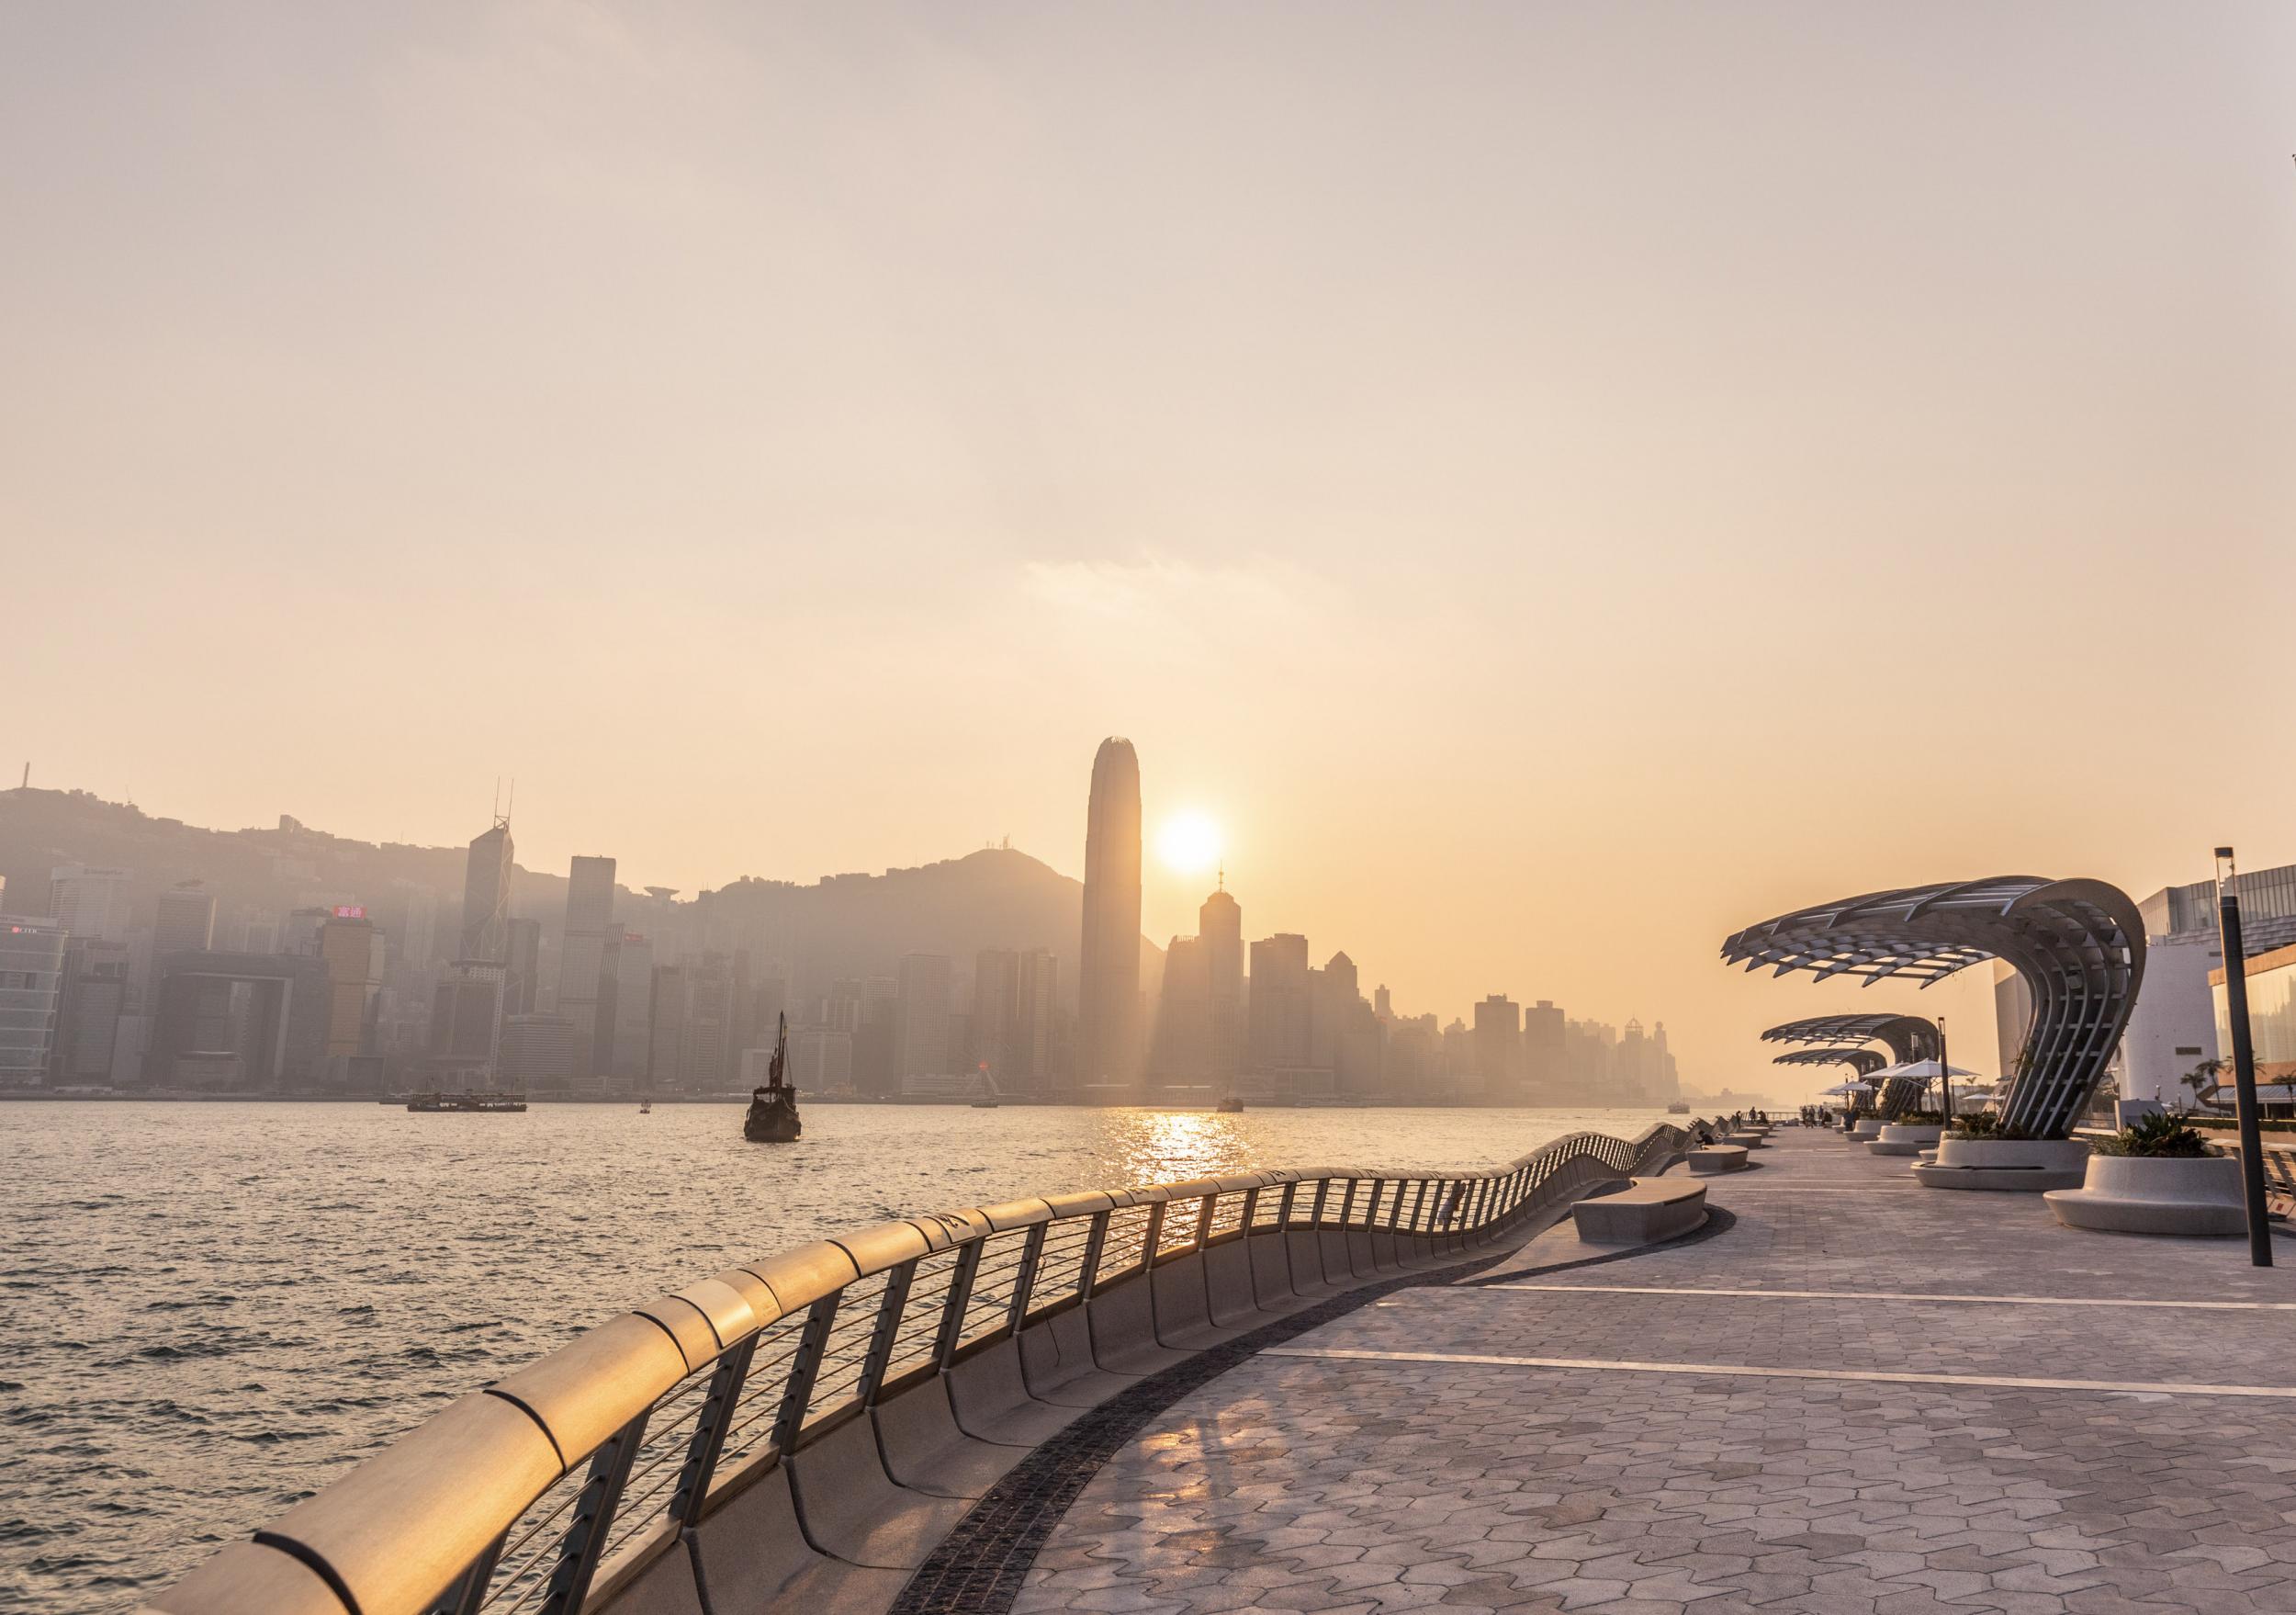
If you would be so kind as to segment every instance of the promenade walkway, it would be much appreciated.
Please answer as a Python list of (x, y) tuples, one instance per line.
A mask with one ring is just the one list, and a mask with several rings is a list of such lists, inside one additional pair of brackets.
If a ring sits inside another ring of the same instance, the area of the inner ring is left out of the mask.
[(1750, 1172), (1708, 1181), (1715, 1223), (1700, 1237), (1592, 1262), (1567, 1222), (1469, 1279), (1405, 1288), (1245, 1359), (1160, 1413), (1096, 1473), (1044, 1540), (1013, 1608), (1017, 1611), (1569, 1610), (1596, 1615), (2110, 1615), (2296, 1610), (2296, 1244), (2277, 1241), (2287, 1266), (2257, 1273), (2239, 1240), (2188, 1242), (2073, 1233), (2056, 1225), (2037, 1196), (1922, 1191), (1899, 1159), (1876, 1159), (1832, 1136), (1784, 1129)]

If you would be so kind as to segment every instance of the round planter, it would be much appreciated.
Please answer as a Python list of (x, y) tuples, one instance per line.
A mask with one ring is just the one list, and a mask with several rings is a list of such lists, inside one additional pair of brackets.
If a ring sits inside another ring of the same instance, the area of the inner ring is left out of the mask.
[(1923, 1186), (1935, 1188), (2036, 1192), (2076, 1189), (2083, 1185), (2088, 1146), (2077, 1140), (2053, 1141), (1976, 1139), (1947, 1135), (1940, 1140), (1934, 1163), (1914, 1167), (1913, 1174)]
[(2048, 1192), (2044, 1197), (2054, 1215), (2067, 1226), (2092, 1230), (2202, 1237), (2235, 1237), (2247, 1231), (2240, 1165), (2236, 1157), (2156, 1158), (2092, 1155), (2082, 1187)]
[(1878, 1118), (1861, 1118), (1854, 1124), (1850, 1135), (1855, 1140), (1869, 1140), (1878, 1137), (1885, 1124)]
[(1940, 1143), (1943, 1130), (1941, 1124), (1889, 1124), (1884, 1126), (1877, 1137), (1868, 1145), (1869, 1153), (1876, 1156), (1912, 1157)]

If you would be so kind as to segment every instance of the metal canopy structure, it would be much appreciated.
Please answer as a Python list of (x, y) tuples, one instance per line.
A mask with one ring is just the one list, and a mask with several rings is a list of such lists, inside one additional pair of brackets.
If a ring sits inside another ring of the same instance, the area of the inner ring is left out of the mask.
[(1790, 913), (1742, 930), (1723, 943), (1724, 962), (1785, 974), (1806, 970), (1820, 980), (1853, 976), (1867, 983), (1908, 977), (1925, 987), (1986, 959), (1998, 958), (2019, 972), (2030, 992), (2034, 1012), (1999, 1109), (2004, 1124), (2038, 1139), (2063, 1139), (2086, 1108), (2123, 1032), (2144, 973), (2144, 929), (2135, 903), (2106, 882), (2009, 875), (1874, 893)]
[[(1890, 1063), (1885, 1056), (1874, 1050), (1850, 1045), (1796, 1049), (1773, 1057), (1773, 1064), (1795, 1066), (1850, 1064), (1860, 1081), (1869, 1078)], [(1920, 1087), (1897, 1079), (1883, 1081), (1877, 1088), (1873, 1111), (1885, 1120), (1893, 1120), (1915, 1101)]]
[(1773, 1063), (1783, 1065), (1822, 1065), (1843, 1064), (1851, 1066), (1858, 1078), (1862, 1079), (1885, 1067), (1888, 1062), (1885, 1056), (1875, 1051), (1860, 1047), (1836, 1047), (1798, 1049), (1774, 1056)]
[(1893, 1064), (1939, 1057), (1939, 1041), (1936, 1023), (1919, 1016), (1885, 1013), (1828, 1015), (1790, 1022), (1761, 1033), (1761, 1041), (1788, 1044), (1851, 1044), (1878, 1041), (1889, 1048)]

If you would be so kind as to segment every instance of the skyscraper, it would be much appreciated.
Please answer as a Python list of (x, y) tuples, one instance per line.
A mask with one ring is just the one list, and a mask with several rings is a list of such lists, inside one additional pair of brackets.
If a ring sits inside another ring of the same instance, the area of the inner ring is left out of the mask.
[(611, 988), (604, 977), (608, 941), (620, 939), (612, 923), (617, 866), (614, 858), (576, 855), (570, 861), (564, 937), (559, 961), (557, 1009), (574, 1026), (573, 1072), (582, 1079), (612, 1067), (611, 1047), (593, 1056), (600, 1000)]
[(950, 1074), (951, 961), (945, 955), (920, 954), (904, 954), (898, 963), (895, 1031), (897, 1074), (902, 1079)]
[(1209, 1075), (1216, 1080), (1231, 1079), (1244, 1068), (1245, 1061), (1244, 961), (1240, 903), (1224, 890), (1224, 876), (1217, 889), (1206, 898), (1199, 910), (1199, 936), (1204, 949), (1208, 1001)]
[(51, 868), (49, 915), (76, 938), (118, 942), (128, 940), (130, 871), (126, 869), (73, 864)]
[(155, 957), (180, 953), (207, 951), (212, 946), (216, 909), (216, 898), (197, 881), (184, 883), (158, 894), (157, 919), (151, 949)]
[(1309, 1066), (1310, 977), (1307, 938), (1294, 933), (1281, 933), (1252, 943), (1248, 1030), (1248, 1057), (1252, 1069), (1262, 1072), (1297, 1071)]
[(1518, 1080), (1522, 1056), (1522, 1020), (1519, 1006), (1503, 994), (1491, 994), (1475, 1006), (1474, 1036), (1475, 1069), (1482, 1102), (1499, 1104), (1519, 1102)]
[(1142, 877), (1140, 781), (1137, 757), (1129, 740), (1112, 737), (1103, 740), (1095, 758), (1088, 808), (1079, 984), (1079, 1079), (1086, 1084), (1130, 1084), (1138, 1072)]
[(492, 828), (469, 842), (458, 959), (467, 961), (507, 962), (509, 944), (510, 894), (513, 864), (513, 845), (508, 818), (498, 818)]
[(539, 920), (512, 918), (506, 920), (508, 977), (504, 1015), (534, 1013), (537, 1000), (540, 969), (541, 927)]

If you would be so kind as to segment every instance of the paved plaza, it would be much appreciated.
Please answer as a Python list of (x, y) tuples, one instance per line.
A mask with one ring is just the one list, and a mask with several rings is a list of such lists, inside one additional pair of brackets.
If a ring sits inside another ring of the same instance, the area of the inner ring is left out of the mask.
[(1930, 1611), (2084, 1615), (2296, 1611), (2296, 1271), (2251, 1270), (2244, 1240), (2184, 1241), (2076, 1233), (2057, 1226), (2037, 1196), (1922, 1191), (1899, 1159), (1876, 1158), (1834, 1136), (1784, 1129), (1747, 1173), (1708, 1182), (1714, 1225), (1677, 1243), (1594, 1262), (1565, 1221), (1501, 1262), (1451, 1282), (1407, 1288), (1252, 1356), (1167, 1408), (1097, 1474), (1045, 1542), (1014, 1608), (1019, 1611), (1567, 1610), (1596, 1615), (1922, 1615)]

